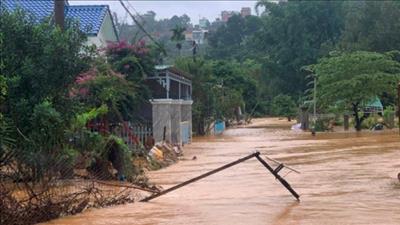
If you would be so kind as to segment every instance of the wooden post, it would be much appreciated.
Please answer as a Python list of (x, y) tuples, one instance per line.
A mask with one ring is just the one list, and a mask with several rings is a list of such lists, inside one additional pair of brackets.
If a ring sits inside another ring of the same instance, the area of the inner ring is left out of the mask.
[(64, 13), (65, 7), (65, 0), (55, 0), (54, 3), (54, 14), (55, 22), (56, 26), (59, 26), (61, 30), (64, 30), (64, 23), (65, 17)]
[(309, 117), (308, 108), (304, 106), (305, 107), (301, 107), (301, 117), (300, 115), (301, 123), (301, 129), (304, 130), (308, 130), (309, 128)]
[(349, 115), (346, 113), (344, 116), (344, 129), (345, 131), (349, 130)]
[(398, 93), (398, 94), (397, 98), (398, 96), (397, 108), (398, 121), (399, 131), (400, 134), (400, 83), (399, 81), (397, 89)]
[(393, 129), (395, 125), (395, 112), (388, 112), (388, 113), (385, 117), (385, 121), (384, 121), (390, 129)]

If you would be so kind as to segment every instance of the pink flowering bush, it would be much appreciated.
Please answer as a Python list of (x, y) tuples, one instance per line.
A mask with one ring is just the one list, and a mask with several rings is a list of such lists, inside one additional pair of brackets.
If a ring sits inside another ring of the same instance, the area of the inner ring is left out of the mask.
[(106, 48), (102, 49), (105, 53), (105, 58), (98, 58), (92, 68), (76, 77), (73, 87), (69, 90), (69, 96), (83, 103), (92, 107), (98, 107), (105, 104), (110, 110), (106, 116), (109, 121), (120, 121), (122, 117), (125, 120), (134, 119), (137, 112), (139, 105), (150, 98), (150, 94), (144, 82), (146, 74), (151, 73), (154, 67), (149, 49), (144, 41), (140, 41), (134, 44), (130, 44), (125, 41), (118, 42), (109, 42)]
[(127, 41), (123, 40), (124, 41), (116, 42), (109, 42), (108, 41), (107, 46), (104, 50), (108, 56), (120, 56), (132, 54), (139, 56), (143, 56), (148, 54), (150, 49), (146, 47), (146, 44), (144, 40), (139, 41), (135, 44), (129, 44)]
[(153, 58), (150, 53), (150, 48), (146, 44), (145, 40), (142, 40), (134, 44), (131, 44), (126, 41), (114, 42), (108, 42), (107, 47), (102, 49), (105, 53), (108, 61), (111, 65), (114, 70), (126, 76), (127, 79), (133, 81), (137, 83), (142, 81), (147, 75), (153, 72), (154, 66)]
[(113, 79), (120, 80), (120, 82), (126, 82), (125, 77), (123, 74), (116, 72), (111, 69), (109, 65), (101, 63), (98, 62), (99, 65), (93, 66), (92, 68), (85, 72), (78, 75), (75, 80), (74, 85), (70, 90), (69, 92), (69, 96), (71, 97), (75, 97), (86, 98), (90, 94), (92, 89), (95, 88), (94, 86), (99, 78), (104, 77), (108, 77), (109, 79)]
[(95, 79), (97, 72), (98, 72), (96, 68), (92, 68), (86, 72), (83, 73), (79, 75), (78, 76), (75, 81), (76, 84), (83, 84), (87, 82)]

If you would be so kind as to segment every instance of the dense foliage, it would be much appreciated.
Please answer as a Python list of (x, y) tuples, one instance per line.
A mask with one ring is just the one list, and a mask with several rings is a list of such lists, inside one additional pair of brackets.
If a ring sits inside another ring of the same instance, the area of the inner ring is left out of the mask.
[(352, 111), (355, 119), (355, 128), (360, 131), (362, 121), (366, 118), (366, 114), (361, 115), (362, 109), (368, 102), (376, 96), (380, 96), (385, 93), (394, 97), (397, 83), (400, 79), (400, 63), (392, 59), (393, 55), (398, 55), (399, 53), (392, 52), (388, 54), (384, 54), (358, 51), (359, 52), (345, 53), (322, 59), (318, 64), (312, 66), (312, 70), (317, 74), (318, 82), (318, 98), (320, 107), (335, 105), (341, 106), (350, 111)]
[[(383, 53), (394, 50), (399, 50), (398, 39), (400, 32), (399, 20), (400, 16), (400, 3), (395, 1), (321, 1), (317, 2), (303, 1), (275, 1), (259, 0), (256, 5), (258, 16), (248, 16), (234, 15), (226, 22), (214, 22), (208, 26), (209, 31), (206, 44), (198, 46), (207, 50), (200, 53), (204, 57), (198, 62), (191, 62), (191, 69), (185, 68), (189, 72), (194, 74), (202, 70), (210, 74), (201, 78), (195, 77), (195, 83), (194, 90), (207, 88), (213, 91), (209, 94), (194, 94), (196, 112), (201, 112), (202, 117), (212, 120), (216, 118), (231, 118), (236, 117), (234, 108), (241, 106), (244, 112), (257, 115), (269, 114), (285, 116), (294, 113), (284, 110), (278, 114), (273, 100), (278, 96), (287, 96), (293, 99), (286, 104), (298, 106), (304, 104), (306, 100), (311, 100), (309, 95), (312, 91), (312, 82), (308, 79), (310, 70), (305, 69), (308, 65), (317, 64), (322, 58), (337, 54), (358, 51), (366, 51)], [(168, 63), (178, 56), (189, 56), (189, 44), (185, 42), (177, 48), (178, 52), (172, 48), (177, 39), (183, 29), (192, 30), (193, 26), (187, 16), (175, 16), (171, 19), (155, 20), (155, 13), (147, 13), (142, 18), (143, 24), (162, 42), (168, 47)], [(368, 96), (377, 95), (383, 102), (385, 106), (393, 105), (396, 97), (385, 91), (377, 93), (370, 90), (366, 90)], [(325, 113), (335, 108), (337, 113), (345, 108), (339, 109), (337, 104), (323, 104), (329, 100), (323, 99), (318, 101), (317, 113)], [(242, 81), (248, 79), (257, 84), (251, 88), (244, 88), (242, 84), (252, 85)], [(183, 60), (189, 63), (189, 59), (178, 59), (176, 63), (181, 66)], [(395, 53), (393, 59), (399, 61)], [(193, 73), (193, 67), (199, 67)], [(127, 30), (126, 24), (123, 32)]]
[(193, 122), (196, 134), (204, 134), (208, 126), (214, 121), (220, 119), (228, 121), (232, 119), (241, 120), (238, 110), (239, 107), (250, 113), (258, 105), (260, 100), (259, 89), (256, 76), (258, 69), (255, 64), (251, 62), (243, 63), (239, 63), (235, 61), (225, 61), (217, 60), (213, 61), (201, 59), (194, 61), (190, 58), (180, 58), (176, 63), (177, 67), (193, 75), (193, 97), (194, 101), (193, 110)]
[[(318, 112), (323, 113), (334, 107), (340, 111), (352, 110), (356, 123), (356, 129), (360, 129), (365, 116), (362, 112), (363, 103), (376, 96), (384, 100), (385, 106), (395, 105), (394, 85), (399, 79), (400, 3), (395, 1), (325, 1), (313, 2), (301, 1), (273, 2), (262, 0), (257, 5), (260, 15), (243, 17), (239, 15), (232, 16), (227, 23), (209, 24), (210, 31), (204, 52), (195, 61), (191, 56), (193, 48), (184, 38), (185, 29), (193, 30), (189, 17), (185, 15), (157, 21), (154, 13), (150, 12), (140, 18), (146, 30), (166, 46), (167, 53), (171, 53), (167, 63), (175, 62), (177, 67), (193, 75), (193, 117), (194, 131), (198, 134), (205, 134), (214, 120), (230, 121), (243, 119), (241, 112), (248, 116), (270, 114), (291, 117), (295, 114), (295, 108), (309, 96), (307, 80), (310, 71), (316, 74), (318, 91), (317, 100)], [(87, 155), (93, 159), (92, 169), (104, 166), (104, 162), (118, 155), (125, 155), (124, 160), (118, 159), (119, 172), (126, 174), (126, 160), (130, 157), (122, 140), (108, 133), (99, 133), (88, 129), (87, 125), (90, 121), (113, 123), (138, 120), (137, 110), (152, 95), (143, 83), (147, 75), (152, 74), (156, 63), (166, 63), (160, 56), (162, 52), (144, 44), (145, 36), (136, 26), (117, 21), (121, 36), (129, 40), (109, 44), (99, 56), (84, 45), (86, 38), (76, 23), (68, 23), (64, 32), (49, 23), (39, 23), (33, 18), (20, 11), (12, 14), (1, 10), (0, 28), (1, 59), (0, 90), (0, 166), (17, 159), (32, 179), (41, 179), (45, 173), (62, 173), (66, 177), (70, 171), (61, 171), (54, 162), (72, 166), (79, 155)]]
[(288, 121), (291, 121), (291, 118), (295, 116), (296, 116), (297, 111), (297, 107), (295, 103), (291, 97), (287, 95), (279, 95), (275, 97), (274, 98), (271, 106), (272, 110), (272, 114), (276, 116), (283, 116), (287, 117)]
[[(229, 60), (233, 58), (241, 62), (251, 59), (261, 66), (261, 74), (258, 80), (262, 99), (270, 106), (275, 97), (283, 94), (291, 96), (297, 104), (303, 104), (305, 100), (309, 99), (309, 90), (313, 88), (309, 78), (309, 70), (304, 70), (305, 66), (318, 63), (321, 58), (328, 57), (335, 54), (358, 51), (371, 51), (362, 53), (372, 55), (376, 52), (383, 53), (394, 50), (399, 50), (398, 39), (400, 32), (399, 22), (400, 4), (396, 1), (312, 1), (282, 1), (276, 2), (265, 0), (261, 0), (255, 5), (259, 15), (243, 18), (238, 15), (231, 17), (229, 21), (215, 31), (210, 33), (208, 41), (209, 47), (207, 57), (212, 60), (224, 59)], [(395, 98), (386, 87), (385, 91), (377, 92), (368, 88), (362, 92), (368, 96), (376, 95), (383, 100), (385, 106), (393, 105)], [(329, 108), (336, 107), (336, 103), (329, 105), (321, 102), (328, 102), (328, 98), (318, 95), (318, 101), (322, 103), (318, 106), (318, 113), (327, 112)], [(349, 70), (358, 70), (357, 66), (343, 62), (335, 63), (339, 72), (346, 64)], [(363, 66), (368, 67), (373, 66), (375, 62), (363, 57)], [(396, 54), (392, 52), (393, 60), (399, 61)], [(274, 110), (270, 107), (267, 113), (274, 114)], [(334, 76), (333, 80), (342, 80), (340, 76)], [(263, 111), (261, 106), (257, 110)], [(347, 95), (351, 93), (343, 93)]]
[[(132, 178), (135, 173), (131, 160), (132, 153), (121, 138), (112, 134), (111, 125), (126, 121), (134, 121), (137, 108), (149, 95), (142, 82), (147, 73), (151, 73), (154, 67), (150, 51), (143, 42), (132, 45), (124, 42), (109, 44), (100, 56), (85, 44), (87, 38), (79, 29), (79, 25), (75, 23), (68, 23), (66, 29), (63, 31), (49, 23), (38, 23), (35, 19), (21, 11), (11, 13), (1, 10), (1, 35), (0, 114), (0, 166), (17, 162), (19, 177), (14, 176), (12, 179), (40, 180), (55, 177), (70, 177), (78, 158), (86, 158), (83, 167), (91, 170), (95, 176), (102, 175), (101, 178), (112, 178), (114, 174), (104, 174), (108, 170), (107, 166), (110, 161), (120, 176)], [(95, 126), (89, 127), (89, 123), (105, 125), (103, 127)]]
[(260, 30), (262, 26), (262, 21), (260, 17), (254, 16), (248, 16), (244, 18), (239, 15), (235, 15), (230, 18), (226, 24), (222, 26), (214, 32), (211, 32), (208, 38), (209, 49), (208, 54), (210, 58), (217, 59), (235, 59), (243, 61), (251, 54), (251, 49), (243, 47), (250, 44), (251, 38), (255, 33)]
[(81, 51), (83, 42), (87, 39), (80, 31), (77, 24), (70, 24), (68, 29), (63, 32), (47, 23), (36, 24), (34, 19), (19, 11), (13, 14), (2, 11), (0, 25), (2, 31), (1, 62), (2, 79), (7, 88), (7, 94), (2, 102), (1, 111), (4, 117), (2, 123), (8, 123), (10, 139), (15, 140), (12, 150), (14, 154), (18, 155), (19, 165), (35, 179), (39, 179), (45, 172), (60, 171), (54, 166), (59, 162), (70, 163), (74, 154), (65, 138), (64, 130), (68, 128), (69, 123), (75, 114), (76, 105), (69, 97), (69, 88), (73, 83), (77, 74), (88, 68), (89, 57)]

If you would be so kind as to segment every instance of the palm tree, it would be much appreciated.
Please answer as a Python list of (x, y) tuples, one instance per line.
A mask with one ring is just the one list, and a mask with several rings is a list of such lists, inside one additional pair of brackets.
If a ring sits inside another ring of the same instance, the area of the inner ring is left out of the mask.
[(183, 41), (185, 40), (185, 36), (184, 33), (186, 30), (186, 28), (182, 27), (181, 27), (177, 25), (175, 28), (171, 29), (171, 30), (173, 33), (171, 40), (177, 42), (176, 47), (177, 48), (179, 52), (179, 56), (181, 55), (181, 51), (182, 47), (181, 41)]

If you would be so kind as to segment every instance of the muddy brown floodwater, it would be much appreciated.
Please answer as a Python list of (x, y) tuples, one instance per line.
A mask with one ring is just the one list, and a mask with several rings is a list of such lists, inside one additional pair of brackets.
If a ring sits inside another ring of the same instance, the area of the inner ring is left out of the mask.
[[(89, 210), (81, 214), (52, 221), (46, 224), (71, 225), (83, 224), (88, 225), (126, 225), (130, 224), (147, 225), (167, 224), (182, 225), (208, 224), (212, 225), (227, 224), (243, 225), (264, 224), (375, 224), (400, 224), (400, 186), (396, 176), (400, 169), (400, 137), (396, 131), (353, 133), (355, 132), (319, 133), (314, 138), (308, 133), (290, 131), (290, 123), (273, 119), (258, 119), (250, 126), (227, 130), (223, 136), (211, 138), (196, 138), (193, 144), (185, 147), (185, 160), (165, 169), (150, 173), (151, 180), (165, 188), (186, 180), (244, 156), (256, 150), (271, 157), (288, 164), (301, 171), (301, 174), (290, 173), (286, 178), (292, 186), (301, 196), (301, 202), (297, 202), (271, 175), (255, 158), (146, 203), (137, 203), (102, 209)], [(193, 156), (197, 156), (197, 160), (191, 160)], [(288, 172), (283, 170), (281, 174)]]

